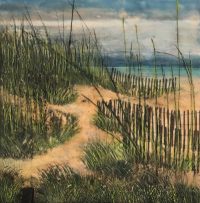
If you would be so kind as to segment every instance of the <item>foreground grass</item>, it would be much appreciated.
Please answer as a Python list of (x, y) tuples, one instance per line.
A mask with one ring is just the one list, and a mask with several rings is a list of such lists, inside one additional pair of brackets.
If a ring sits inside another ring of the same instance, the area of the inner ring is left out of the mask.
[(1, 170), (0, 171), (0, 202), (3, 203), (19, 203), (20, 201), (21, 196), (21, 192), (20, 192), (22, 188), (23, 184), (23, 180), (19, 173), (13, 170), (7, 169), (8, 168)]
[(148, 202), (164, 202), (168, 203), (174, 202), (195, 203), (199, 202), (200, 198), (200, 189), (196, 187), (189, 187), (182, 183), (178, 183), (172, 184), (170, 181), (168, 176), (162, 175), (156, 175), (154, 171), (149, 170), (145, 170), (137, 171), (131, 175), (125, 178), (120, 178), (116, 176), (103, 175), (86, 176), (82, 176), (78, 174), (73, 172), (70, 168), (66, 167), (61, 167), (55, 166), (45, 171), (43, 171), (41, 175), (41, 182), (38, 188), (37, 193), (37, 202), (47, 202), (51, 203), (56, 202), (62, 203), (67, 202), (72, 202), (76, 203), (80, 202), (85, 202), (89, 203), (96, 202), (139, 202), (143, 203)]
[[(85, 150), (85, 164), (87, 164), (88, 169), (92, 170), (92, 175), (80, 175), (67, 166), (61, 166), (55, 165), (41, 171), (40, 178), (35, 186), (35, 202), (40, 203), (80, 203), (84, 202), (91, 203), (95, 202), (110, 203), (115, 203), (135, 202), (144, 203), (148, 202), (152, 203), (156, 202), (165, 203), (198, 203), (200, 199), (200, 190), (198, 187), (190, 186), (180, 180), (172, 181), (172, 177), (170, 173), (164, 171), (157, 173), (153, 167), (145, 167), (141, 165), (134, 165), (127, 156), (122, 155), (122, 151), (118, 151), (120, 147), (116, 148), (116, 144), (98, 143), (90, 143)], [(13, 171), (5, 170), (7, 171), (0, 172), (0, 178), (1, 182), (0, 187), (0, 197), (1, 202), (18, 202), (20, 198), (23, 181), (19, 174)]]

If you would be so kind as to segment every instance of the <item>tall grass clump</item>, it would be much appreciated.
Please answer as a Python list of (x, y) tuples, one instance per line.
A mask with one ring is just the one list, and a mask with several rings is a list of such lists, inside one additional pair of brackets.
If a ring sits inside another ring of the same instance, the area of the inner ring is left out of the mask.
[(122, 143), (116, 141), (116, 142), (111, 144), (107, 143), (104, 143), (100, 141), (99, 142), (91, 143), (90, 144), (86, 146), (84, 154), (85, 154), (83, 161), (90, 170), (106, 175), (111, 175), (119, 177), (124, 177), (131, 173), (132, 165), (127, 161), (127, 157), (124, 151)]
[(17, 158), (30, 158), (36, 154), (44, 152), (49, 148), (51, 148), (63, 142), (68, 139), (76, 133), (78, 129), (77, 126), (77, 118), (70, 114), (66, 114), (56, 115), (56, 112), (50, 112), (47, 107), (46, 103), (43, 101), (36, 102), (32, 100), (26, 100), (26, 99), (19, 101), (19, 98), (14, 100), (14, 102), (9, 100), (5, 101), (5, 95), (3, 99), (1, 94), (0, 101), (0, 156), (4, 158), (8, 157)]
[(20, 203), (21, 195), (21, 190), (23, 186), (23, 179), (19, 174), (19, 173), (13, 170), (6, 168), (2, 169), (0, 169), (0, 202), (3, 203)]
[(71, 102), (75, 100), (76, 94), (71, 83), (66, 74), (66, 68), (62, 59), (62, 50), (60, 46), (56, 44), (52, 45), (48, 44), (45, 40), (38, 36), (33, 33), (29, 33), (25, 31), (23, 26), (20, 31), (13, 31), (6, 29), (0, 32), (0, 37), (1, 41), (0, 46), (1, 82), (5, 89), (6, 89), (11, 93), (22, 97), (27, 96), (37, 99), (41, 97), (50, 103), (59, 104), (63, 104)]
[(120, 127), (117, 123), (115, 118), (110, 118), (110, 117), (103, 114), (102, 112), (98, 111), (96, 115), (94, 116), (93, 121), (94, 125), (95, 125), (99, 128), (105, 131), (115, 133), (119, 133), (121, 132), (121, 128)]

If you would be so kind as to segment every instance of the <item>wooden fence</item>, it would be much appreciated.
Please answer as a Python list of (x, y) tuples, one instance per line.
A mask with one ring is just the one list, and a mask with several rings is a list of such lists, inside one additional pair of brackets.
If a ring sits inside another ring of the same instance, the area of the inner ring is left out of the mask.
[(179, 111), (170, 110), (165, 108), (153, 107), (147, 105), (143, 106), (139, 104), (132, 104), (129, 102), (118, 100), (108, 101), (110, 102), (98, 102), (98, 113), (104, 116), (105, 119), (109, 119), (111, 125), (106, 127), (108, 131), (114, 129), (120, 132), (123, 136), (123, 141), (127, 144), (134, 143), (140, 155), (140, 160), (148, 164), (153, 161), (157, 167), (166, 167), (183, 170), (191, 170), (195, 173), (199, 172), (200, 158), (200, 111)]
[(132, 96), (148, 98), (154, 98), (162, 95), (168, 93), (172, 92), (176, 90), (176, 78), (170, 78), (168, 79), (164, 77), (162, 78), (152, 78), (137, 76), (130, 74), (122, 73), (119, 71), (113, 68), (110, 74), (113, 81), (123, 89), (125, 93), (127, 93), (131, 95)]

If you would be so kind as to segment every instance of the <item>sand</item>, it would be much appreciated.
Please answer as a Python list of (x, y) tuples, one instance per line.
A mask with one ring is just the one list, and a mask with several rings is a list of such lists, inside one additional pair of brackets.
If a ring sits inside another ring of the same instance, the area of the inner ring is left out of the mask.
[[(32, 160), (18, 160), (8, 159), (0, 160), (0, 166), (5, 166), (14, 167), (20, 170), (22, 175), (26, 178), (34, 177), (38, 178), (41, 169), (47, 169), (50, 165), (57, 164), (66, 164), (71, 167), (76, 171), (84, 174), (88, 172), (88, 171), (81, 160), (83, 158), (84, 152), (83, 151), (88, 142), (97, 139), (101, 139), (105, 140), (108, 139), (108, 135), (104, 132), (92, 124), (92, 119), (96, 112), (96, 108), (95, 105), (88, 101), (86, 98), (88, 98), (95, 103), (99, 100), (101, 100), (101, 97), (94, 87), (88, 86), (75, 86), (76, 89), (79, 95), (77, 100), (74, 103), (62, 106), (51, 105), (47, 106), (52, 110), (58, 110), (65, 113), (71, 113), (77, 116), (79, 120), (79, 124), (80, 130), (77, 134), (65, 143), (47, 151), (48, 152), (41, 155), (34, 156)], [(190, 89), (186, 79), (182, 79), (181, 82), (180, 105), (180, 110), (185, 110), (190, 109)], [(196, 108), (200, 111), (200, 90), (198, 89), (200, 86), (200, 80), (194, 80), (195, 88)], [(98, 87), (101, 94), (105, 100), (116, 99), (117, 95), (111, 91)], [(193, 177), (191, 174), (188, 174), (188, 182), (194, 183), (200, 185), (200, 177), (198, 176)], [(167, 106), (166, 94), (158, 99), (158, 106)], [(139, 100), (133, 97), (129, 98), (123, 95), (119, 95), (119, 97), (126, 100), (128, 99), (136, 104)], [(169, 98), (170, 108), (174, 109), (174, 95), (170, 93)], [(148, 105), (155, 105), (155, 98), (147, 101)]]

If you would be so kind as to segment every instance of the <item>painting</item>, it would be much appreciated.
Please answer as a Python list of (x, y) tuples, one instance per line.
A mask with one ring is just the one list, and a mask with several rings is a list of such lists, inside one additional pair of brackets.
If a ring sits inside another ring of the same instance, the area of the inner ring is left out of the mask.
[(0, 203), (124, 203), (128, 202), (145, 203), (200, 203), (200, 93), (199, 89), (200, 81), (200, 0), (49, 0), (0, 0)]

